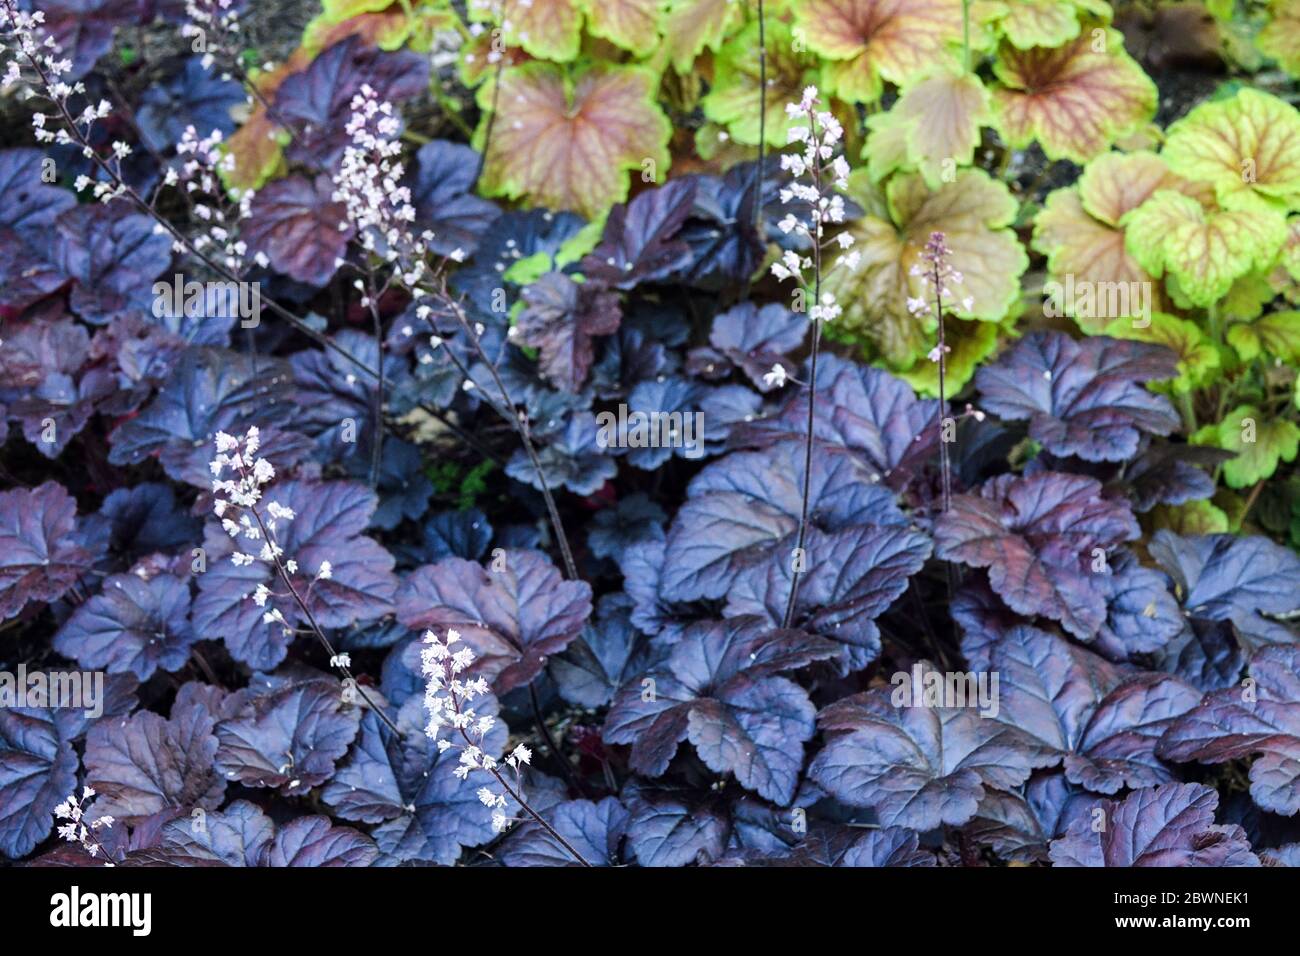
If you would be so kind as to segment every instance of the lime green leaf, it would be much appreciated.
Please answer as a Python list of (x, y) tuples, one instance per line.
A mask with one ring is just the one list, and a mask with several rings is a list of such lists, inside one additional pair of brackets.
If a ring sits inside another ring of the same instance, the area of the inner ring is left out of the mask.
[(1226, 294), (1237, 278), (1273, 262), (1286, 236), (1286, 222), (1279, 213), (1259, 208), (1248, 210), (1206, 210), (1198, 201), (1182, 193), (1163, 188), (1126, 217), (1126, 249), (1142, 267), (1157, 278), (1168, 272), (1177, 282), (1179, 292), (1194, 306), (1208, 307)]
[(1176, 506), (1159, 505), (1150, 512), (1152, 523), (1152, 531), (1169, 530), (1180, 535), (1199, 535), (1228, 533), (1230, 524), (1227, 514), (1217, 506), (1206, 500), (1192, 500)]
[(875, 113), (867, 117), (866, 124), (868, 136), (863, 148), (863, 156), (867, 161), (867, 170), (872, 181), (879, 182), (894, 172), (909, 166), (909, 145), (908, 141), (911, 124), (910, 119), (899, 111), (892, 110)]
[(1294, 76), (1300, 76), (1300, 3), (1295, 0), (1272, 0), (1270, 7), (1270, 20), (1256, 38), (1257, 45), (1261, 52), (1272, 58), (1287, 72)]
[(1243, 488), (1272, 476), (1280, 463), (1293, 461), (1300, 449), (1300, 429), (1291, 421), (1280, 418), (1267, 418), (1254, 406), (1242, 405), (1232, 411), (1218, 424), (1205, 426), (1192, 435), (1190, 440), (1195, 444), (1218, 447), (1235, 453), (1237, 457), (1223, 463), (1223, 478), (1230, 488)]
[[(701, 99), (700, 104), (707, 118), (726, 126), (731, 138), (742, 144), (755, 146), (759, 143), (761, 90), (759, 60), (757, 55), (759, 28), (756, 20), (733, 38), (714, 58), (715, 76), (710, 92)], [(790, 26), (774, 19), (766, 25), (766, 77), (767, 81), (765, 138), (767, 145), (779, 148), (788, 145), (787, 128), (801, 122), (788, 116), (785, 107), (787, 103), (798, 102), (805, 87), (816, 83), (818, 60), (812, 54), (797, 52)]]
[(850, 102), (873, 102), (881, 96), (882, 80), (901, 85), (952, 56), (949, 45), (961, 42), (962, 0), (801, 0), (795, 6), (798, 23), (811, 49), (832, 61), (826, 65), (826, 82), (831, 92)]
[(674, 69), (683, 74), (689, 72), (695, 59), (706, 48), (720, 50), (727, 33), (742, 20), (742, 5), (731, 0), (667, 0), (664, 34)]
[(616, 45), (639, 56), (644, 56), (653, 51), (659, 41), (658, 27), (660, 7), (659, 0), (582, 0), (587, 22), (587, 29), (592, 35), (608, 39)]
[[(1050, 278), (1063, 289), (1090, 289), (1095, 293), (1089, 301), (1078, 295), (1063, 295), (1059, 304), (1085, 331), (1095, 334), (1112, 319), (1144, 314), (1143, 304), (1156, 311), (1163, 307), (1158, 283), (1125, 248), (1125, 229), (1119, 223), (1159, 189), (1194, 190), (1191, 184), (1172, 173), (1160, 158), (1146, 151), (1127, 155), (1112, 153), (1099, 156), (1088, 164), (1076, 185), (1054, 191), (1034, 220), (1033, 247), (1047, 256)], [(1130, 293), (1124, 296), (1111, 295), (1116, 289)]]
[(1283, 311), (1264, 316), (1252, 322), (1232, 325), (1226, 333), (1228, 341), (1244, 361), (1252, 361), (1263, 353), (1291, 364), (1300, 363), (1300, 311)]
[[(503, 41), (508, 45), (521, 47), (532, 56), (558, 62), (569, 62), (577, 56), (580, 44), (581, 24), (581, 12), (572, 0), (504, 0), (500, 21)], [(495, 18), (489, 7), (471, 5), (476, 12), (472, 12), (472, 18), (490, 22)]]
[(1219, 350), (1206, 337), (1195, 323), (1161, 312), (1151, 315), (1151, 324), (1144, 327), (1134, 324), (1132, 319), (1124, 318), (1113, 321), (1104, 330), (1105, 334), (1115, 337), (1155, 343), (1167, 346), (1178, 355), (1178, 376), (1168, 382), (1152, 383), (1149, 387), (1156, 391), (1186, 393), (1205, 386), (1217, 378), (1220, 362)]
[(1277, 294), (1270, 281), (1266, 270), (1251, 273), (1234, 281), (1233, 285), (1220, 304), (1218, 310), (1220, 317), (1238, 320), (1250, 320), (1260, 315), (1265, 305), (1271, 301)]
[(907, 87), (899, 101), (890, 111), (903, 117), (907, 123), (907, 151), (910, 165), (920, 169), (931, 188), (937, 188), (946, 174), (950, 179), (957, 167), (970, 165), (980, 138), (980, 127), (992, 121), (991, 98), (980, 79), (972, 73), (968, 74), (953, 68), (941, 68)]
[(1082, 0), (1073, 3), (1060, 0), (1018, 0), (1007, 5), (1007, 11), (1000, 24), (1005, 37), (1015, 46), (1021, 49), (1037, 47), (1058, 47), (1077, 37), (1080, 31), (1080, 9), (1109, 19), (1110, 11), (1108, 4), (1095, 0)]
[(1256, 203), (1291, 206), (1300, 205), (1300, 112), (1275, 96), (1245, 87), (1230, 98), (1203, 103), (1170, 127), (1162, 155), (1174, 170), (1190, 178), (1213, 182), (1221, 203), (1230, 208), (1244, 208)]
[[(1019, 297), (1019, 279), (1029, 260), (1010, 226), (1016, 216), (1017, 203), (1005, 185), (978, 169), (959, 170), (955, 181), (929, 190), (920, 174), (902, 174), (891, 179), (887, 185), (888, 218), (868, 214), (850, 226), (861, 261), (856, 271), (832, 270), (822, 283), (844, 307), (844, 316), (836, 322), (866, 335), (885, 360), (897, 368), (909, 368), (933, 347), (934, 319), (914, 316), (907, 307), (907, 300), (924, 294), (919, 279), (910, 273), (932, 231), (944, 231), (954, 269), (963, 274), (963, 283), (953, 290), (958, 299), (971, 298), (969, 310), (958, 303), (944, 303), (958, 317), (999, 322)], [(856, 170), (850, 180), (850, 192), (870, 186), (865, 170)]]
[(1050, 159), (1068, 159), (1082, 163), (1106, 150), (1116, 139), (1136, 131), (1153, 116), (1157, 101), (1156, 87), (1124, 49), (1122, 35), (1111, 28), (1098, 28), (1084, 32), (1061, 48), (1020, 50), (1008, 43), (1001, 44), (993, 70), (1003, 86), (994, 92), (1001, 132), (1013, 148), (1021, 148), (1036, 140)]
[[(571, 75), (562, 67), (548, 63), (534, 62), (506, 70), (502, 77), (497, 116), (479, 188), (487, 195), (502, 195), (559, 210), (574, 210), (592, 218), (628, 196), (627, 169), (640, 169), (660, 178), (670, 163), (667, 144), (671, 127), (654, 100), (658, 77), (640, 67), (595, 65)], [(475, 140), (481, 145), (489, 118), (485, 115)], [(480, 89), (480, 105), (491, 106), (490, 92)]]

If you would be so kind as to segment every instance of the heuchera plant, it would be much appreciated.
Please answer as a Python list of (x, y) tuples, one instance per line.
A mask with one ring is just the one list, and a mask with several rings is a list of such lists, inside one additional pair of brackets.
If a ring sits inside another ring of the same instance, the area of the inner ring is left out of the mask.
[(1299, 70), (1300, 5), (1278, 0), (1248, 12), (1254, 41), (1226, 30), (1243, 4), (1210, 3), (1211, 52), (1237, 75), (1171, 105), (1132, 40), (1134, 10), (1098, 0), (617, 0), (329, 0), (272, 58), (245, 39), (254, 4), (0, 0), (6, 142), (0, 154), (0, 857), (32, 865), (197, 866), (1252, 866), (1300, 860), (1300, 114), (1279, 77)]

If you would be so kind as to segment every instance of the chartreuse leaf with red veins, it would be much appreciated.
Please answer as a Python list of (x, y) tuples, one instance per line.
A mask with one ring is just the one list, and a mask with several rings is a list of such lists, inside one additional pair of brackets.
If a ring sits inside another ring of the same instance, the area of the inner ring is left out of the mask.
[[(573, 210), (594, 219), (610, 206), (628, 197), (628, 169), (651, 169), (660, 177), (671, 162), (667, 146), (671, 126), (654, 100), (658, 83), (651, 71), (631, 66), (592, 65), (572, 72), (551, 63), (534, 62), (506, 70), (502, 76), (496, 120), (479, 186), (485, 195), (500, 195), (557, 210)], [(475, 140), (481, 149), (490, 115), (486, 111)], [(484, 110), (491, 108), (492, 94), (486, 86), (479, 91)]]
[(993, 118), (991, 96), (975, 73), (964, 73), (952, 66), (943, 66), (908, 86), (891, 112), (899, 113), (906, 127), (905, 139), (908, 163), (913, 167), (921, 169), (930, 188), (939, 188), (946, 173), (951, 177), (956, 168), (970, 165), (980, 138), (980, 127), (991, 124)]
[[(758, 145), (760, 132), (760, 64), (757, 56), (759, 25), (755, 20), (731, 40), (714, 57), (714, 78), (709, 92), (699, 102), (707, 119), (724, 126), (732, 139), (744, 145)], [(801, 122), (786, 113), (785, 104), (799, 101), (804, 87), (816, 84), (818, 61), (814, 55), (798, 50), (790, 26), (778, 20), (766, 23), (766, 94), (765, 141), (768, 146), (780, 148), (788, 144), (787, 128)]]
[(1244, 87), (1231, 98), (1204, 103), (1170, 127), (1162, 155), (1173, 170), (1187, 177), (1212, 182), (1220, 201), (1226, 208), (1243, 209), (1258, 205), (1284, 211), (1300, 204), (1300, 112), (1279, 98), (1257, 90)]
[(1261, 52), (1274, 59), (1287, 72), (1293, 76), (1300, 76), (1300, 3), (1295, 0), (1272, 0), (1269, 10), (1270, 20), (1256, 37), (1256, 46)]
[(1300, 448), (1300, 428), (1295, 423), (1276, 415), (1266, 415), (1253, 406), (1242, 405), (1227, 414), (1221, 422), (1205, 426), (1189, 437), (1192, 443), (1222, 448), (1238, 456), (1223, 464), (1223, 478), (1230, 488), (1245, 488), (1273, 475), (1281, 462), (1294, 461)]
[[(910, 274), (932, 232), (943, 231), (951, 251), (950, 264), (964, 276), (961, 285), (953, 290), (958, 300), (944, 305), (946, 310), (960, 318), (996, 322), (1002, 320), (1019, 297), (1018, 279), (1028, 266), (1028, 258), (1011, 228), (1018, 206), (1007, 187), (978, 169), (960, 170), (954, 180), (930, 191), (919, 173), (893, 176), (886, 187), (888, 219), (867, 214), (849, 227), (862, 260), (856, 270), (832, 269), (823, 280), (825, 290), (834, 293), (846, 311), (838, 323), (851, 330), (861, 330), (889, 364), (907, 369), (933, 346), (934, 318), (914, 316), (907, 307), (907, 299), (925, 295), (919, 278)], [(855, 171), (851, 189), (865, 187), (865, 171)]]
[(1263, 316), (1252, 322), (1235, 324), (1229, 327), (1226, 334), (1227, 339), (1243, 360), (1249, 362), (1264, 354), (1292, 365), (1300, 364), (1300, 311), (1282, 311)]
[(1214, 304), (1228, 292), (1236, 279), (1273, 262), (1286, 237), (1286, 223), (1281, 213), (1257, 205), (1249, 209), (1206, 209), (1200, 202), (1183, 193), (1163, 188), (1124, 218), (1126, 248), (1141, 267), (1157, 278), (1168, 274), (1174, 298), (1202, 308)]
[(873, 102), (882, 95), (882, 80), (901, 85), (951, 56), (950, 45), (960, 44), (962, 33), (962, 0), (804, 0), (796, 5), (797, 28), (802, 30), (810, 49), (830, 61), (825, 66), (826, 85), (837, 97), (852, 102)]
[(1122, 35), (1113, 29), (1100, 27), (1086, 31), (1062, 47), (1021, 50), (1006, 42), (1000, 46), (993, 71), (1002, 85), (994, 91), (999, 130), (1012, 148), (1023, 148), (1036, 140), (1050, 159), (1068, 159), (1082, 164), (1107, 149), (1117, 139), (1135, 131), (1153, 117), (1158, 100), (1156, 86), (1124, 49)]
[(1173, 173), (1161, 158), (1147, 151), (1129, 154), (1109, 153), (1090, 161), (1075, 185), (1052, 192), (1035, 219), (1032, 247), (1048, 257), (1048, 271), (1055, 286), (1045, 291), (1061, 293), (1051, 302), (1062, 314), (1071, 316), (1084, 331), (1096, 335), (1112, 320), (1137, 316), (1164, 306), (1160, 285), (1125, 248), (1124, 217), (1161, 189), (1174, 189), (1210, 199), (1208, 188), (1199, 187)]
[(715, 51), (722, 49), (724, 37), (743, 20), (743, 6), (733, 0), (667, 0), (663, 31), (673, 67), (679, 73), (688, 74), (695, 59), (706, 47)]
[(997, 21), (1004, 37), (1014, 46), (1023, 50), (1039, 47), (1053, 48), (1061, 46), (1080, 35), (1080, 19), (1089, 14), (1109, 20), (1111, 13), (1109, 5), (1103, 0), (1022, 0), (1000, 4), (1006, 11)]

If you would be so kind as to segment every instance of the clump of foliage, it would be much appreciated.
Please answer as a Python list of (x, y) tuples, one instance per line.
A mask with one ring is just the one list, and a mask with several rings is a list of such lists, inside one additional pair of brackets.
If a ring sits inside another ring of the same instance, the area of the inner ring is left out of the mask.
[[(325, 0), (283, 63), (263, 63), (237, 29), (255, 7), (238, 1), (1, 3), (6, 103), (20, 116), (0, 164), (0, 812), (0, 857), (39, 864), (220, 865), (1282, 865), (1300, 860), (1300, 116), (1295, 107), (1300, 5), (1292, 0), (1195, 4), (1200, 43), (1222, 70), (1170, 116), (1149, 61), (1169, 7), (1084, 0)], [(103, 680), (95, 702), (71, 707), (12, 678), (75, 671)]]

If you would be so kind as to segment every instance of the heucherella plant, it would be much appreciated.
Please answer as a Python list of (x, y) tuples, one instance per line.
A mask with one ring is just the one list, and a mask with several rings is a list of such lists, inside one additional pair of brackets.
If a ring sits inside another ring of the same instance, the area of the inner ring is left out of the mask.
[[(821, 108), (817, 87), (805, 87), (799, 102), (787, 104), (786, 113), (800, 124), (790, 126), (786, 132), (790, 143), (803, 143), (803, 152), (781, 154), (781, 167), (792, 176), (792, 182), (780, 191), (781, 202), (792, 209), (777, 224), (782, 232), (802, 240), (798, 247), (807, 253), (789, 250), (770, 268), (779, 281), (796, 280), (796, 312), (806, 311), (812, 324), (811, 351), (809, 360), (807, 432), (805, 446), (802, 506), (795, 546), (791, 556), (793, 575), (785, 616), (787, 626), (794, 612), (800, 575), (807, 569), (806, 538), (808, 523), (809, 484), (812, 478), (817, 371), (823, 322), (833, 321), (842, 311), (833, 293), (822, 291), (823, 274), (838, 269), (851, 271), (858, 265), (858, 253), (850, 250), (855, 240), (851, 233), (840, 231), (830, 237), (827, 227), (844, 222), (844, 198), (841, 192), (848, 185), (849, 165), (837, 147), (843, 136), (843, 128), (831, 113)], [(837, 248), (842, 251), (828, 266), (823, 262), (828, 253)]]
[[(0, 155), (0, 628), (20, 674), (0, 670), (0, 856), (17, 864), (295, 866), (765, 866), (1246, 865), (1300, 862), (1293, 836), (1300, 635), (1300, 376), (1300, 127), (1279, 67), (1291, 68), (1294, 2), (1112, 5), (1101, 0), (472, 0), (323, 0), (300, 38), (274, 3), (0, 1), (6, 104), (32, 110)], [(222, 294), (256, 287), (263, 321), (248, 323)]]

